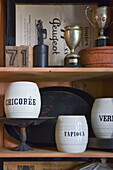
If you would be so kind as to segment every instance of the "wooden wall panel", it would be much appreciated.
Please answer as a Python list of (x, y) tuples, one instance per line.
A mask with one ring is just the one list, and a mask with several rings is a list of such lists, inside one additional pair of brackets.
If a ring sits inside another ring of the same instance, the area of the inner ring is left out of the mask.
[(106, 80), (94, 81), (89, 81), (75, 82), (73, 83), (73, 87), (78, 88), (87, 92), (93, 96), (94, 98), (107, 97), (113, 97), (113, 81), (112, 81), (108, 79), (104, 79)]

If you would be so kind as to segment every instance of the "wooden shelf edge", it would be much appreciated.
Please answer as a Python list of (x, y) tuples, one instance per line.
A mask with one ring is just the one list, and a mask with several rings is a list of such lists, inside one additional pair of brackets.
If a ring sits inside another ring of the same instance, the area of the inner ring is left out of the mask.
[(66, 153), (60, 152), (56, 150), (50, 149), (34, 149), (34, 151), (13, 151), (9, 148), (1, 148), (0, 151), (0, 158), (12, 158), (16, 157), (14, 158), (24, 157), (28, 158), (33, 157), (31, 158), (36, 157), (44, 158), (48, 157), (65, 158), (70, 158), (68, 157), (73, 158), (71, 157), (76, 158), (103, 158), (101, 157), (106, 158), (113, 158), (113, 154), (112, 152), (104, 151), (88, 150), (84, 151), (86, 152), (80, 153)]
[(0, 72), (15, 72), (13, 71), (20, 72), (28, 72), (26, 71), (31, 72), (113, 72), (113, 67), (77, 67), (79, 68), (75, 67), (0, 67)]
[(23, 80), (30, 81), (51, 82), (53, 81), (58, 82), (68, 82), (86, 80), (95, 79), (100, 78), (113, 77), (113, 68), (63, 68), (52, 67), (38, 68), (30, 68), (12, 67), (0, 67), (0, 80), (1, 82), (14, 81), (19, 81)]

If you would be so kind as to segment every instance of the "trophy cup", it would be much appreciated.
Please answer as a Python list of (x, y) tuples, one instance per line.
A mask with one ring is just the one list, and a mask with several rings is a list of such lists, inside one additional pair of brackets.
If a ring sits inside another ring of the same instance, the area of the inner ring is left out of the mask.
[(77, 26), (67, 26), (65, 27), (65, 31), (64, 35), (67, 46), (70, 48), (70, 54), (66, 55), (64, 59), (64, 66), (73, 67), (79, 67), (80, 65), (80, 56), (77, 54), (75, 54), (75, 49), (78, 45), (80, 42), (82, 35), (82, 28), (80, 26), (76, 25)]
[[(105, 46), (110, 45), (110, 42), (109, 37), (104, 35), (104, 30), (110, 26), (113, 22), (111, 22), (112, 8), (113, 7), (103, 6), (102, 6), (92, 10), (90, 6), (87, 6), (85, 12), (86, 17), (90, 24), (98, 30), (99, 34), (98, 38), (97, 39), (96, 41), (95, 39), (95, 46)], [(88, 10), (90, 10), (92, 14), (92, 23), (90, 20), (88, 16)]]

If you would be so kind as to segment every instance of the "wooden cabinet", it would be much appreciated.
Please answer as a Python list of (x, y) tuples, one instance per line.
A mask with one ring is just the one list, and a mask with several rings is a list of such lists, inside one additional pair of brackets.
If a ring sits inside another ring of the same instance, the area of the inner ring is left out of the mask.
[[(113, 82), (112, 80), (113, 76), (113, 68), (11, 68), (1, 67), (0, 70), (0, 75), (1, 87), (0, 92), (1, 90), (4, 96), (5, 90), (6, 85), (7, 87), (7, 82), (11, 81), (24, 80), (36, 81), (41, 86), (45, 84), (47, 82), (46, 86), (51, 84), (52, 86), (52, 81), (56, 86), (56, 81), (62, 85), (66, 85), (76, 87), (87, 91), (93, 94), (93, 96), (98, 97), (109, 96), (113, 96), (113, 92), (112, 88)], [(73, 158), (80, 157), (84, 157), (89, 158), (87, 157), (93, 158), (93, 157), (97, 158), (102, 157), (112, 158), (113, 157), (113, 153), (111, 152), (91, 150), (93, 151), (86, 150), (84, 153), (77, 154), (63, 153), (57, 151), (52, 148), (48, 149), (41, 149), (37, 148), (33, 151), (27, 152), (18, 152), (20, 153), (11, 150), (10, 146), (13, 146), (11, 142), (3, 135), (4, 139), (3, 137), (1, 143), (0, 156), (1, 158), (10, 157), (8, 158), (15, 157), (61, 157), (59, 158), (66, 157), (75, 157)], [(1, 99), (1, 105), (0, 107), (3, 107), (3, 99)], [(4, 131), (4, 128), (1, 134), (2, 135)], [(67, 82), (74, 82), (69, 84)], [(4, 147), (8, 146), (8, 148), (7, 149)], [(3, 96), (0, 97), (3, 98)]]
[[(4, 67), (4, 57), (5, 35), (5, 2), (4, 0), (0, 0), (0, 67), (0, 115), (3, 115), (3, 111), (4, 109), (3, 104), (5, 91), (8, 83), (12, 81), (23, 80), (28, 80), (36, 82), (41, 88), (42, 86), (63, 85), (70, 86), (79, 88), (88, 92), (94, 96), (95, 97), (113, 97), (113, 68), (59, 68), (55, 68), (50, 67), (46, 68), (11, 68)], [(4, 131), (5, 131), (3, 126), (0, 122), (0, 158), (12, 158), (17, 157), (15, 158), (20, 158), (27, 157), (25, 158), (34, 157), (57, 157), (61, 158), (72, 157), (77, 158), (75, 157), (94, 158), (101, 158), (99, 157), (113, 158), (113, 153), (109, 151), (110, 152), (102, 151), (97, 151), (93, 150), (91, 151), (87, 150), (83, 153), (77, 154), (63, 153), (56, 151), (58, 150), (50, 149), (38, 149), (38, 148), (33, 151), (27, 152), (19, 152), (13, 151), (12, 152), (10, 148), (4, 148), (9, 145), (7, 145), (8, 139), (5, 138)]]

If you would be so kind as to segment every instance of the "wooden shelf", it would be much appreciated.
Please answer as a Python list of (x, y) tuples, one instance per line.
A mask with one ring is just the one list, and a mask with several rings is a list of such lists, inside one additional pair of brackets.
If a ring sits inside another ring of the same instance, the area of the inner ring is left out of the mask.
[(49, 149), (34, 149), (34, 151), (23, 151), (25, 152), (19, 151), (12, 151), (12, 149), (2, 148), (0, 150), (0, 158), (6, 158), (4, 157), (10, 158), (14, 157), (16, 158), (25, 157), (23, 158), (28, 157), (43, 157), (41, 158), (46, 157), (50, 157), (65, 158), (70, 158), (68, 157), (73, 158), (71, 157), (76, 158), (103, 158), (101, 157), (108, 158), (113, 158), (113, 152), (99, 151), (93, 150), (95, 151), (86, 150), (85, 152), (81, 153), (68, 153), (58, 152), (57, 150)]
[[(63, 68), (58, 67), (36, 68), (21, 68), (17, 67), (13, 68), (9, 67), (0, 67), (0, 81), (3, 82), (8, 82), (14, 81), (25, 80), (29, 81), (50, 82), (54, 81), (55, 82), (66, 82), (73, 81), (98, 79), (99, 80), (102, 78), (113, 78), (113, 68), (67, 68), (61, 67)], [(72, 153), (66, 153), (58, 152), (57, 150), (47, 149), (34, 149), (34, 151), (25, 152), (21, 152), (13, 151), (10, 149), (5, 148), (1, 148), (0, 151), (0, 158), (17, 158), (40, 157), (44, 158), (45, 157), (49, 158), (47, 157), (53, 158), (51, 157), (66, 158), (72, 157), (75, 158), (99, 158), (103, 157), (108, 158), (113, 158), (113, 154), (112, 152), (96, 150), (93, 151), (87, 150), (83, 153), (76, 153), (70, 154)]]
[(0, 67), (0, 81), (2, 82), (13, 81), (26, 80), (31, 81), (50, 82), (52, 81), (57, 82), (55, 81), (63, 82), (76, 81), (90, 79), (95, 79), (113, 77), (113, 68), (76, 68), (60, 68), (55, 67), (37, 68), (31, 68), (9, 67)]

